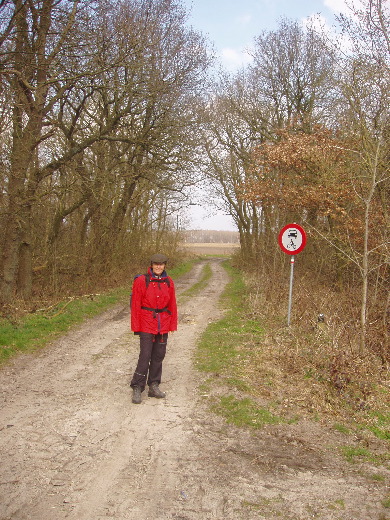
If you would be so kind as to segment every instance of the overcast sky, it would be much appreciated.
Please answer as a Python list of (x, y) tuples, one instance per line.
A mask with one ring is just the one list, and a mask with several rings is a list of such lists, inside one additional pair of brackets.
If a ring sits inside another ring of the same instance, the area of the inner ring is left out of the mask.
[[(277, 28), (281, 18), (304, 21), (313, 16), (321, 17), (322, 23), (330, 27), (335, 24), (335, 15), (346, 11), (346, 0), (182, 0), (183, 4), (190, 11), (189, 24), (209, 38), (214, 46), (220, 62), (224, 68), (230, 71), (234, 71), (247, 63), (250, 58), (246, 50), (252, 46), (254, 38), (264, 30), (273, 30)], [(210, 208), (203, 209), (192, 205), (189, 212), (189, 229), (236, 230), (230, 218), (221, 214), (209, 216)], [(349, 0), (357, 5), (360, 0)]]

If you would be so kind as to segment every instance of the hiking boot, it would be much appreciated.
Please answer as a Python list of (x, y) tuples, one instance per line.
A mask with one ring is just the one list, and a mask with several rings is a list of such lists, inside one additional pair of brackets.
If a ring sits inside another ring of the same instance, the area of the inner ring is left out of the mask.
[(166, 394), (159, 389), (159, 387), (158, 383), (153, 383), (149, 386), (149, 390), (148, 395), (150, 397), (161, 398), (165, 398), (166, 396)]
[(133, 388), (133, 392), (132, 403), (136, 404), (140, 404), (141, 402), (141, 394), (142, 392), (141, 387), (137, 386), (136, 386), (134, 387)]

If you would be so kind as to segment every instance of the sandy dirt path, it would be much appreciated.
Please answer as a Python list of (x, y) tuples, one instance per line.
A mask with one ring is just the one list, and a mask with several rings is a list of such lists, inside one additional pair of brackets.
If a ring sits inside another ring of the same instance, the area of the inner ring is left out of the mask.
[[(38, 354), (21, 356), (0, 371), (1, 410), (0, 415), (0, 520), (100, 520), (110, 518), (117, 520), (238, 520), (266, 519), (303, 520), (314, 518), (333, 520), (385, 520), (387, 510), (381, 504), (385, 496), (385, 483), (389, 476), (389, 469), (366, 466), (347, 467), (332, 447), (340, 441), (335, 433), (304, 421), (295, 425), (271, 426), (254, 433), (226, 425), (224, 421), (207, 410), (207, 398), (199, 393), (200, 375), (193, 369), (192, 356), (197, 339), (210, 321), (218, 317), (217, 302), (228, 277), (218, 260), (209, 260), (213, 271), (211, 283), (197, 296), (179, 306), (179, 330), (170, 336), (161, 387), (168, 394), (164, 400), (149, 398), (144, 393), (142, 405), (132, 405), (129, 383), (138, 355), (138, 339), (129, 332), (127, 308), (117, 307), (87, 322)], [(177, 287), (179, 294), (198, 280), (203, 264), (199, 264)], [(383, 480), (373, 480), (369, 474), (382, 472)]]

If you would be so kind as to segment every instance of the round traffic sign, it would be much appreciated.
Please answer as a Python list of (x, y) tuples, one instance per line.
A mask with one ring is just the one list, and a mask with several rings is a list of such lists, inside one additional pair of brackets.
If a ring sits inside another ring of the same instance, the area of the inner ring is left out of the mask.
[(284, 226), (280, 231), (278, 239), (280, 247), (284, 252), (290, 255), (295, 255), (302, 251), (306, 244), (306, 234), (303, 228), (299, 225), (294, 223)]

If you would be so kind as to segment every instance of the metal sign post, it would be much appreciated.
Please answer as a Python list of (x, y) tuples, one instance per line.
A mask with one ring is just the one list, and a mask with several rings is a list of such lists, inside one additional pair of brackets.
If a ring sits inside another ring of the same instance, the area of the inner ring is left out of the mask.
[(289, 327), (290, 325), (291, 318), (292, 298), (293, 281), (294, 263), (294, 256), (291, 256), (291, 261), (290, 280), (289, 294), (288, 311), (288, 318), (287, 323)]
[(284, 226), (280, 231), (278, 239), (280, 247), (285, 253), (291, 255), (291, 262), (289, 295), (287, 324), (290, 326), (291, 316), (292, 300), (293, 278), (294, 271), (295, 255), (302, 251), (306, 244), (306, 234), (302, 227), (294, 223)]

